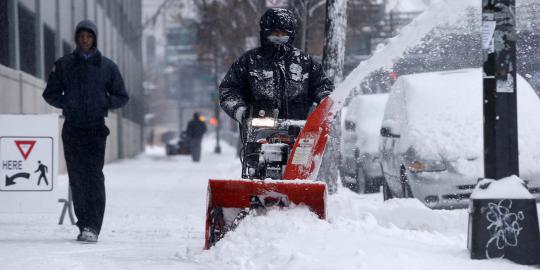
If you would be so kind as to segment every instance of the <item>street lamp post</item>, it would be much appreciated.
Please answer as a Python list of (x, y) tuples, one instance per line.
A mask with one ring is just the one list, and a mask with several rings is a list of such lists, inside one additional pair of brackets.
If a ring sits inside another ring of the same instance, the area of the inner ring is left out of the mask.
[[(216, 153), (221, 153), (220, 140), (220, 130), (221, 126), (220, 115), (219, 96), (214, 100), (215, 104), (215, 109), (214, 114), (217, 121), (216, 126), (216, 145), (214, 151)], [(217, 44), (218, 43), (214, 42), (213, 54), (213, 67), (214, 83), (215, 91), (219, 91), (219, 87), (218, 66), (218, 49)], [(212, 32), (214, 39), (216, 39), (216, 35), (215, 30)]]
[(221, 123), (219, 120), (220, 110), (219, 106), (219, 102), (216, 102), (215, 105), (215, 116), (217, 120), (216, 131), (216, 145), (214, 151), (216, 153), (221, 153), (220, 140), (220, 129)]

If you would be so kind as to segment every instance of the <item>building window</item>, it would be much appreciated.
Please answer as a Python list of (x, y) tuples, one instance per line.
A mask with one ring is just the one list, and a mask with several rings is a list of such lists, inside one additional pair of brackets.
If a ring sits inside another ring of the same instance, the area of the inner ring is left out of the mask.
[(45, 78), (47, 78), (50, 73), (56, 59), (55, 58), (55, 33), (49, 26), (45, 25), (44, 26), (44, 52)]
[(0, 1), (0, 64), (2, 65), (9, 66), (9, 29), (8, 14), (7, 1)]
[(37, 76), (36, 55), (36, 43), (35, 18), (35, 14), (28, 9), (19, 3), (18, 7), (19, 25), (19, 30), (20, 40), (19, 44), (20, 54), (20, 64), (21, 70), (27, 73)]

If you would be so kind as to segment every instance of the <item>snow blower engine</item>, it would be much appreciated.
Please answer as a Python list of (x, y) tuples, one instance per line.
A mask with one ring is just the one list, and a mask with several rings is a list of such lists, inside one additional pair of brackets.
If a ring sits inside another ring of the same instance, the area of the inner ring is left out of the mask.
[(283, 173), (287, 164), (288, 158), (298, 135), (305, 124), (304, 120), (288, 120), (278, 119), (279, 112), (277, 109), (273, 111), (273, 117), (266, 117), (266, 111), (260, 110), (257, 117), (253, 117), (246, 119), (241, 130), (242, 138), (241, 162), (242, 164), (242, 178), (247, 179), (283, 179)]

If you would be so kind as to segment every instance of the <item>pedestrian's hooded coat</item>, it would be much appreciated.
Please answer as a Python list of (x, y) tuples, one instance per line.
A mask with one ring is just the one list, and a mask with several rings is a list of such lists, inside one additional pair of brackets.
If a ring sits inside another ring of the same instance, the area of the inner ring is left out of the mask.
[(109, 110), (123, 107), (129, 100), (125, 87), (123, 79), (117, 66), (113, 61), (101, 55), (97, 47), (98, 30), (95, 24), (88, 20), (83, 20), (76, 26), (75, 35), (75, 42), (77, 43), (77, 35), (82, 30), (90, 32), (94, 35), (94, 44), (93, 51), (87, 55), (79, 48), (75, 49), (72, 53), (65, 56), (56, 61), (48, 80), (43, 96), (47, 103), (62, 110), (66, 122), (73, 126), (88, 127), (103, 124)]
[[(275, 108), (279, 109), (279, 118), (286, 119), (306, 119), (310, 108), (315, 102), (319, 102), (333, 91), (334, 87), (332, 82), (325, 75), (320, 64), (315, 61), (310, 55), (292, 46), (296, 30), (296, 20), (291, 11), (284, 9), (270, 9), (261, 17), (260, 26), (260, 34), (261, 46), (245, 53), (233, 64), (220, 85), (219, 90), (221, 107), (230, 116), (234, 118), (236, 110), (242, 106), (256, 114), (263, 109), (270, 116)], [(286, 31), (290, 37), (287, 43), (283, 45), (276, 45), (269, 41), (268, 37), (272, 31), (277, 29)]]
[(186, 132), (189, 137), (189, 138), (196, 139), (201, 139), (206, 131), (207, 131), (206, 124), (202, 121), (200, 120), (198, 115), (195, 115), (193, 119), (188, 123)]

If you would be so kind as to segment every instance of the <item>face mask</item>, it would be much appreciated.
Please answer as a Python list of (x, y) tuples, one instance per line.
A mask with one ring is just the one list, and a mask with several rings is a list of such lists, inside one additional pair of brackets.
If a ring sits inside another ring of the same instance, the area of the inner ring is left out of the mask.
[(273, 43), (275, 44), (282, 45), (287, 43), (289, 39), (289, 36), (278, 36), (270, 35), (269, 37), (268, 35), (268, 40)]

